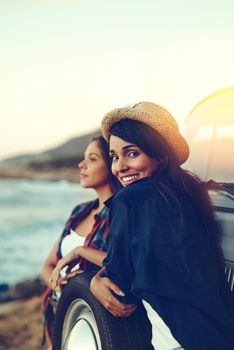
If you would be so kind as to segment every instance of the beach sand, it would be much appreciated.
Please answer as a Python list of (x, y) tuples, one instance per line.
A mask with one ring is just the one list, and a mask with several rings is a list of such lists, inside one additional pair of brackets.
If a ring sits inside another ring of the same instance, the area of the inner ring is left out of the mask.
[(43, 322), (41, 310), (41, 296), (35, 296), (27, 300), (19, 300), (0, 304), (0, 350), (43, 350), (47, 348), (41, 345), (43, 332)]

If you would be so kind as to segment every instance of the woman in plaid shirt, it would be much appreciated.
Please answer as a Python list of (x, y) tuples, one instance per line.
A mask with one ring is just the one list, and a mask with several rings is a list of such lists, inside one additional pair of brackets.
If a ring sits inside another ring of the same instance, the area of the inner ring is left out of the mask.
[[(43, 266), (42, 272), (42, 276), (45, 282), (48, 287), (45, 293), (43, 308), (45, 319), (45, 337), (48, 343), (48, 349), (51, 349), (51, 338), (53, 322), (57, 304), (61, 291), (62, 285), (66, 284), (68, 279), (77, 273), (102, 266), (102, 262), (106, 255), (106, 238), (108, 231), (108, 208), (104, 207), (104, 202), (117, 190), (117, 180), (112, 176), (110, 161), (108, 151), (108, 145), (102, 136), (93, 139), (86, 149), (83, 160), (79, 163), (80, 175), (80, 183), (83, 188), (92, 188), (96, 191), (97, 199), (77, 205), (66, 223), (62, 234), (51, 250)], [(65, 266), (75, 258), (75, 265), (69, 265), (68, 268), (62, 269)], [(65, 260), (62, 258), (66, 256)]]

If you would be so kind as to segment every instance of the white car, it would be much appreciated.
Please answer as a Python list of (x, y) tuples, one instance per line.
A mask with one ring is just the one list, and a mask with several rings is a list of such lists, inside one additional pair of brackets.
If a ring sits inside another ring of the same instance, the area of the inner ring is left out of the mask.
[(227, 278), (230, 285), (231, 290), (233, 290), (234, 280), (234, 152), (234, 86), (216, 92), (210, 95), (197, 104), (188, 117), (184, 126), (184, 133), (190, 146), (190, 155), (189, 159), (183, 166), (188, 169), (199, 175), (206, 184), (216, 212), (217, 219), (220, 225), (222, 235), (220, 238), (225, 261)]

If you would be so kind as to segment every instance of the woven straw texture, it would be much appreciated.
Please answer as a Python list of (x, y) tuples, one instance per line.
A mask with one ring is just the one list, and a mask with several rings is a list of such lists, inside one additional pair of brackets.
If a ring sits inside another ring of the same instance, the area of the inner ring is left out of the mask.
[(164, 108), (156, 104), (149, 102), (140, 102), (131, 107), (127, 107), (115, 109), (106, 114), (103, 118), (102, 123), (102, 132), (105, 139), (109, 142), (110, 134), (110, 130), (112, 126), (118, 122), (123, 119), (132, 119), (146, 124), (158, 132), (165, 139), (172, 149), (174, 153), (177, 160), (178, 164), (184, 163), (187, 159), (189, 155), (189, 147), (186, 141), (179, 131), (177, 123), (173, 116)]

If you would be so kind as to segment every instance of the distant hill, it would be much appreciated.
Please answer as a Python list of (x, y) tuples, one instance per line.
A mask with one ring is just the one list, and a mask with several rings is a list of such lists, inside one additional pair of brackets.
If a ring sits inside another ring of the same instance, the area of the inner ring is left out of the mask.
[(58, 146), (59, 147), (52, 148), (40, 153), (30, 154), (23, 154), (5, 159), (0, 162), (0, 168), (17, 167), (23, 167), (28, 166), (38, 168), (47, 166), (56, 167), (71, 165), (73, 161), (77, 162), (82, 159), (85, 150), (91, 139), (101, 133), (99, 129), (89, 133), (81, 136), (72, 138)]

